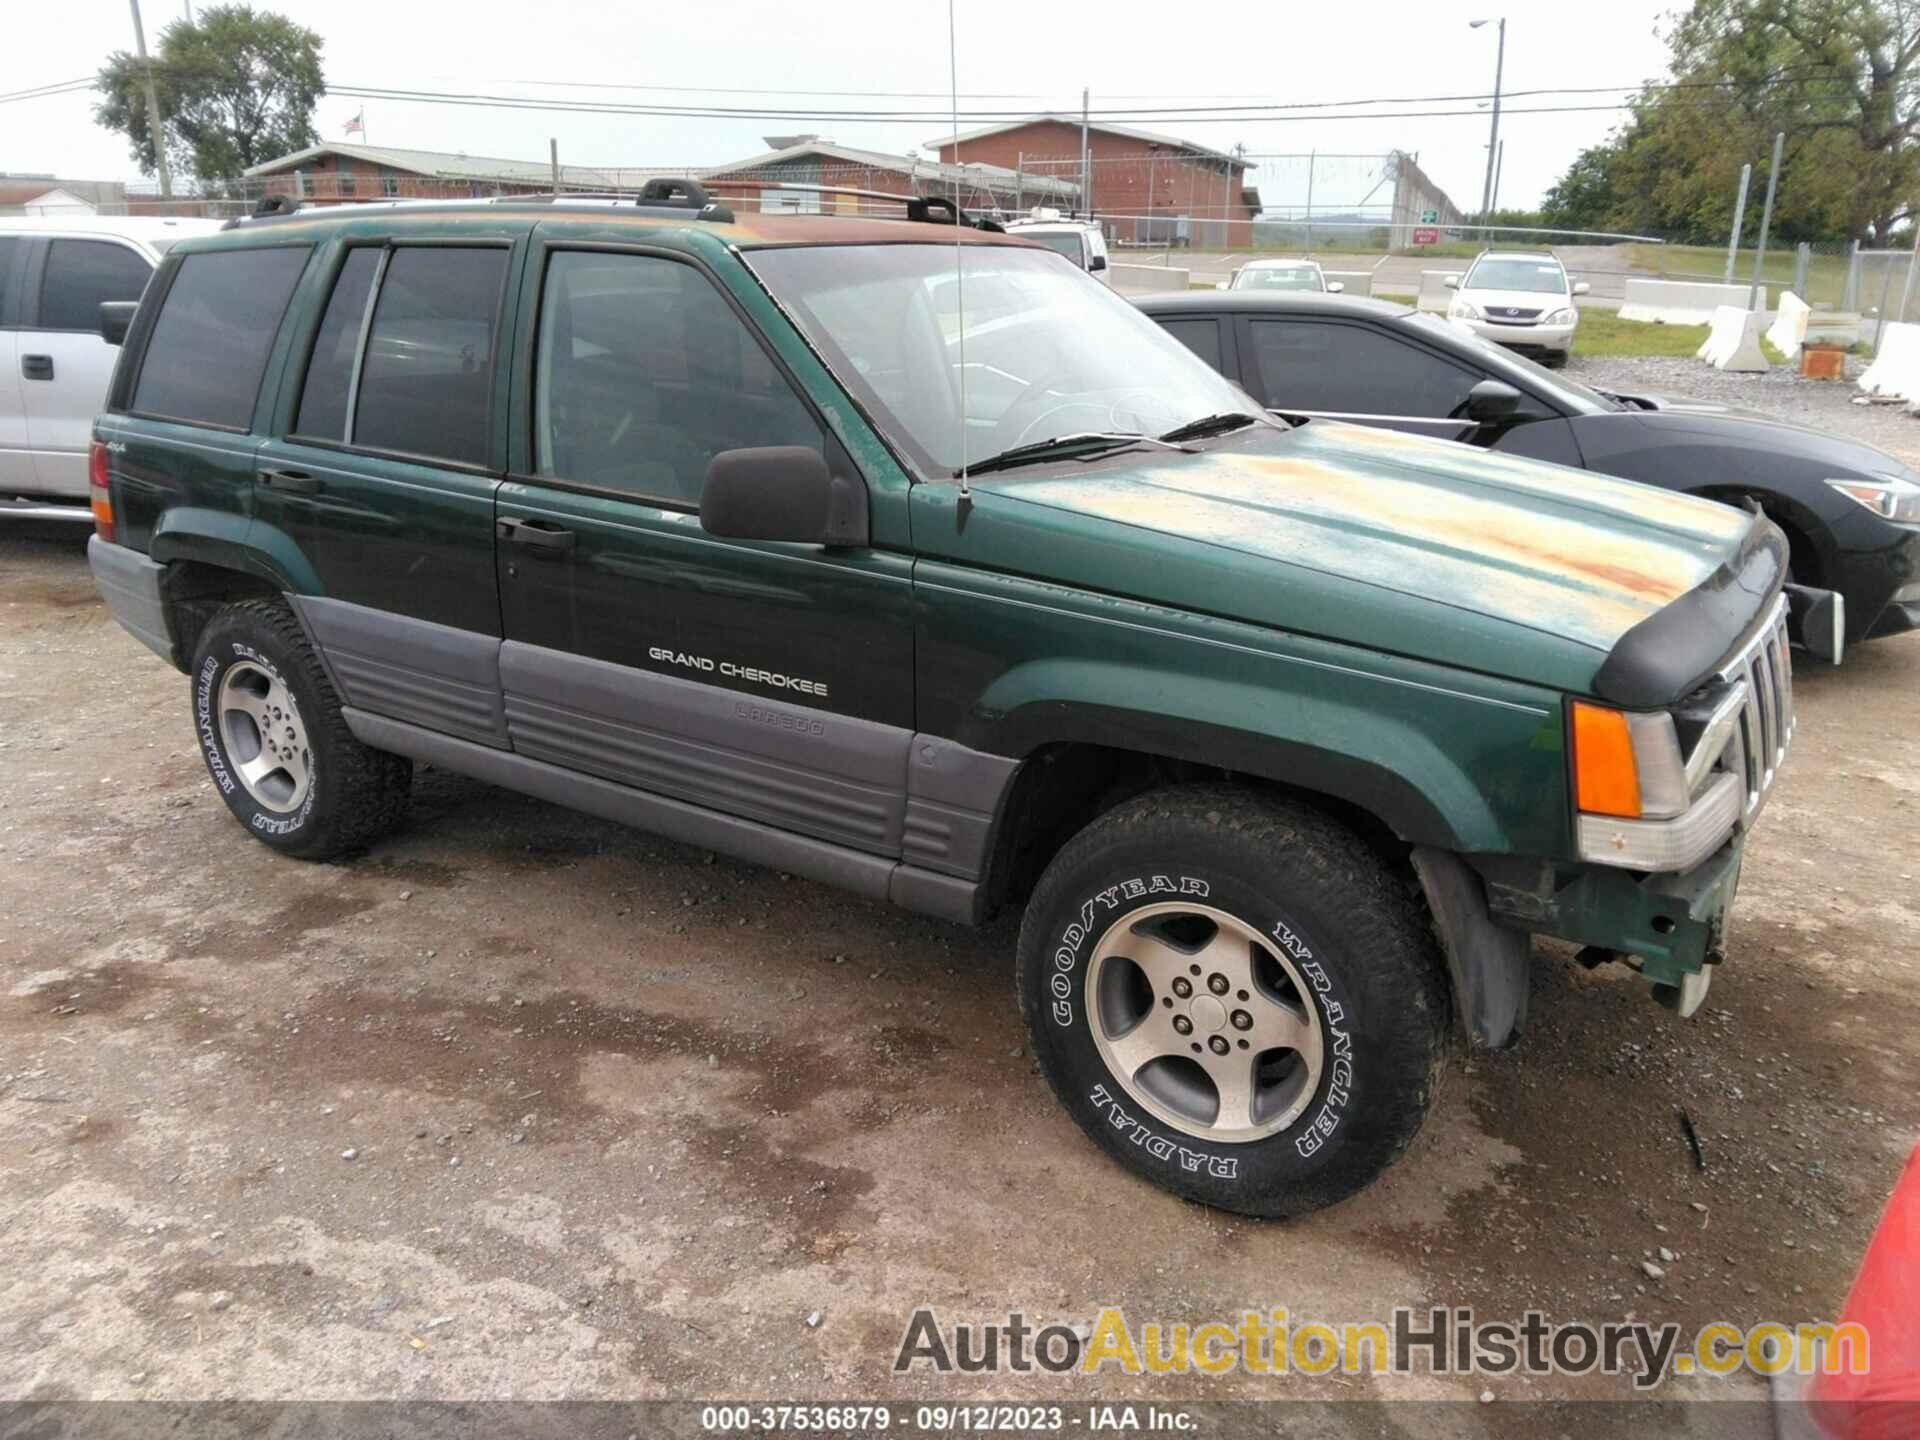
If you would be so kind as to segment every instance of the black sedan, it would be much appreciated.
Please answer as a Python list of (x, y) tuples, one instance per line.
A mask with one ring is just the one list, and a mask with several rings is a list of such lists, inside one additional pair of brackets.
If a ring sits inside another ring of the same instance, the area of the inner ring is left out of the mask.
[(1377, 300), (1302, 293), (1198, 292), (1140, 297), (1136, 304), (1177, 338), (1274, 412), (1289, 418), (1328, 419), (1399, 429), (1658, 485), (1738, 504), (1756, 502), (1788, 535), (1794, 582), (1844, 596), (1845, 636), (1850, 643), (1920, 628), (1920, 472), (1868, 445), (1726, 407), (1664, 396), (1600, 392), (1533, 363), (1432, 315)]

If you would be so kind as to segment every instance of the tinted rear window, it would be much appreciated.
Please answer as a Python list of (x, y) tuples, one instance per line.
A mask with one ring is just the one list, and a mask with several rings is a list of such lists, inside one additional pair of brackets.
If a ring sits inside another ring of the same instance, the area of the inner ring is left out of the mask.
[(10, 328), (20, 323), (13, 311), (13, 272), (16, 267), (23, 267), (28, 242), (23, 238), (0, 235), (0, 328)]
[(238, 429), (247, 429), (275, 332), (309, 253), (304, 246), (199, 253), (185, 257), (168, 291), (141, 364), (131, 408), (138, 413)]
[(1197, 356), (1217, 371), (1224, 371), (1218, 321), (1211, 319), (1161, 320), (1164, 328)]
[(495, 327), (509, 253), (507, 249), (432, 246), (395, 249), (383, 279), (364, 356), (352, 441), (353, 445), (477, 464), (487, 461)]
[(144, 257), (124, 246), (110, 241), (54, 239), (49, 246), (41, 287), (38, 329), (70, 331), (97, 331), (100, 319), (99, 305), (107, 301), (138, 301), (153, 268)]
[(352, 372), (367, 301), (381, 251), (376, 248), (353, 249), (343, 265), (314, 344), (294, 425), (295, 434), (333, 440), (346, 440), (346, 420)]

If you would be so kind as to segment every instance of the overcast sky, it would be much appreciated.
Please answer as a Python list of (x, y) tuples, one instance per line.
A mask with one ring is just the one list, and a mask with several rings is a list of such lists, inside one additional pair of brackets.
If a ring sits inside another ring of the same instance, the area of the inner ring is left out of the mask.
[[(675, 103), (944, 111), (949, 71), (946, 3), (762, 0), (694, 4), (473, 0), (282, 0), (269, 5), (321, 34), (326, 75), (336, 84)], [(1111, 5), (1022, 0), (958, 0), (958, 59), (962, 110), (1077, 109), (1083, 84), (1101, 106), (1315, 101), (1485, 92), (1493, 88), (1494, 28), (1469, 29), (1468, 20), (1495, 13), (1476, 0), (1369, 0), (1311, 8), (1267, 0)], [(321, 138), (335, 140), (364, 102), (369, 143), (538, 161), (555, 135), (565, 162), (611, 166), (715, 164), (760, 152), (762, 135), (812, 130), (858, 147), (903, 153), (952, 128), (938, 117), (903, 122), (567, 115), (326, 97), (315, 116)], [(1630, 84), (1660, 74), (1665, 53), (1655, 28), (1674, 0), (1620, 0), (1604, 9), (1508, 0), (1505, 90)], [(1488, 121), (1483, 113), (1465, 117), (1208, 123), (1180, 116), (1130, 122), (1224, 150), (1243, 143), (1251, 155), (1411, 151), (1463, 209), (1479, 205)], [(0, 55), (0, 93), (90, 75), (113, 49), (133, 47), (126, 0), (62, 0), (54, 5), (11, 5)], [(123, 139), (94, 125), (88, 93), (0, 105), (0, 170), (89, 178), (138, 178)], [(1551, 116), (1519, 113), (1524, 107), (1614, 102), (1616, 95), (1509, 100), (1501, 204), (1532, 206), (1580, 148), (1603, 138), (1620, 117), (1611, 110)], [(1315, 207), (1355, 200), (1365, 166), (1333, 161), (1320, 167)], [(1267, 165), (1250, 176), (1269, 204), (1297, 203), (1304, 166)], [(741, 95), (723, 89), (913, 92), (908, 98)], [(149, 40), (184, 12), (185, 0), (144, 0)], [(711, 87), (712, 94), (563, 87), (554, 85)]]

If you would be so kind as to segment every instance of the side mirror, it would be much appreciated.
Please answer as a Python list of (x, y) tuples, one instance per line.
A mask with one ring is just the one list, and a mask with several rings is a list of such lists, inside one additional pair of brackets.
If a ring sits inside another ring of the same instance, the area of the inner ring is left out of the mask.
[(1345, 289), (1344, 282), (1333, 281), (1335, 282), (1327, 282), (1325, 286), (1327, 293), (1338, 294), (1343, 293)]
[(1452, 274), (1444, 277), (1443, 282), (1444, 287), (1450, 289), (1458, 289), (1462, 278), (1459, 274)]
[(1108, 268), (1108, 261), (1106, 256), (1097, 254), (1092, 256), (1089, 262), (1088, 269), (1093, 272), (1103, 271)]
[(726, 450), (712, 457), (702, 491), (700, 513), (703, 530), (720, 537), (837, 546), (866, 545), (869, 535), (866, 492), (859, 480), (833, 474), (819, 451), (801, 446), (776, 446)]
[(1522, 399), (1520, 392), (1511, 385), (1492, 379), (1486, 379), (1474, 385), (1469, 392), (1464, 408), (1465, 417), (1483, 424), (1504, 419), (1515, 413)]
[(1575, 296), (1585, 295), (1590, 293), (1591, 287), (1589, 282), (1580, 281), (1573, 284), (1571, 293)]
[(138, 307), (138, 301), (106, 301), (99, 304), (98, 332), (104, 341), (113, 346), (121, 346), (124, 342)]

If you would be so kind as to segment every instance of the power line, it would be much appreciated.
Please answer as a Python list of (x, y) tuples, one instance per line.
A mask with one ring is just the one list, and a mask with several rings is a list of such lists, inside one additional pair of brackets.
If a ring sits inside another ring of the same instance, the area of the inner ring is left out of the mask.
[[(832, 111), (779, 107), (706, 107), (599, 103), (518, 96), (426, 91), (383, 87), (336, 85), (328, 93), (353, 98), (498, 109), (645, 117), (893, 125), (951, 119), (950, 113), (903, 111)], [(1368, 110), (1360, 114), (1359, 106), (1411, 103), (1380, 99), (1249, 107), (1229, 106), (1143, 112), (1112, 109), (1094, 112), (1092, 118), (1109, 123), (1268, 123), (1303, 121), (1474, 117), (1481, 110)], [(1611, 104), (1509, 107), (1515, 114), (1567, 114), (1618, 111), (1633, 108), (1631, 101)], [(966, 120), (1014, 123), (1031, 118), (1027, 112), (962, 112)], [(1478, 97), (1435, 97), (1435, 104)], [(1539, 91), (1539, 95), (1597, 92)]]
[(96, 77), (88, 76), (80, 79), (53, 83), (30, 89), (0, 94), (0, 103), (40, 98), (95, 87)]

